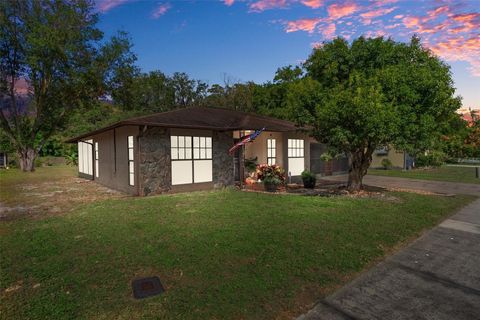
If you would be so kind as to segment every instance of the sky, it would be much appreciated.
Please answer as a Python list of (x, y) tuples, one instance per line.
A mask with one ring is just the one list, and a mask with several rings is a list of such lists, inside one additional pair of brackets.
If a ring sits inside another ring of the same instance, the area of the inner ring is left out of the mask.
[(463, 97), (463, 108), (480, 108), (480, 0), (455, 1), (451, 0), (408, 1), (402, 0), (340, 1), (318, 0), (191, 0), (177, 1), (115, 0), (97, 0), (96, 9), (99, 13), (99, 26), (108, 38), (120, 30), (128, 32), (134, 45), (133, 50), (138, 58), (137, 64), (145, 71), (160, 70), (165, 73), (185, 72), (194, 78), (202, 80), (210, 84), (251, 80), (260, 83), (272, 80), (278, 67), (301, 64), (315, 47), (340, 35), (350, 41), (362, 35), (368, 37), (383, 36), (406, 42), (415, 34), (420, 37), (424, 45), (450, 65), (457, 93)]

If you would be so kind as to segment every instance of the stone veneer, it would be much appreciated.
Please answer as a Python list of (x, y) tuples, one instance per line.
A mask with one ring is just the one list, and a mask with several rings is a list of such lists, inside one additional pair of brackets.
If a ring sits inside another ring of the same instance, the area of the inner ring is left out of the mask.
[[(143, 196), (168, 192), (172, 189), (171, 182), (170, 136), (170, 129), (155, 127), (149, 127), (145, 130), (140, 132), (139, 137), (139, 163), (138, 168), (139, 172), (140, 184), (139, 194)], [(219, 188), (229, 186), (234, 184), (233, 168), (233, 157), (228, 154), (228, 149), (233, 145), (233, 137), (231, 131), (224, 132), (216, 131), (212, 131), (212, 160), (213, 188)]]
[(169, 129), (156, 127), (148, 127), (145, 131), (141, 131), (139, 135), (139, 167), (140, 187), (139, 191), (140, 195), (145, 196), (151, 194), (156, 194), (170, 191), (171, 187), (171, 170), (170, 147), (170, 136)]
[(219, 188), (235, 184), (234, 183), (233, 157), (227, 151), (232, 147), (233, 143), (233, 133), (230, 131), (223, 132), (219, 131), (213, 131), (212, 138), (212, 144), (213, 174), (213, 178), (214, 188)]

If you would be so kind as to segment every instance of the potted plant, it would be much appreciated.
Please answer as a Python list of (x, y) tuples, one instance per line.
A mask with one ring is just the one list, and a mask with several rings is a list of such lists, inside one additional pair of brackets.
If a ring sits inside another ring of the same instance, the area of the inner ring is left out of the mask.
[(277, 190), (278, 186), (285, 182), (285, 172), (280, 166), (276, 165), (261, 164), (257, 166), (256, 175), (258, 180), (263, 182), (266, 191), (273, 192)]
[(316, 175), (306, 170), (301, 173), (301, 176), (302, 180), (305, 188), (311, 189), (315, 188), (316, 182)]

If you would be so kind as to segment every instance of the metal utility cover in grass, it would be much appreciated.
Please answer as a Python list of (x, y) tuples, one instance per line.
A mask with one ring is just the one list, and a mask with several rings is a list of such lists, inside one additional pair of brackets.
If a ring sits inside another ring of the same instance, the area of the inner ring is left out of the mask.
[(160, 294), (165, 291), (158, 277), (149, 277), (147, 278), (137, 279), (132, 281), (133, 296), (137, 299), (141, 299)]

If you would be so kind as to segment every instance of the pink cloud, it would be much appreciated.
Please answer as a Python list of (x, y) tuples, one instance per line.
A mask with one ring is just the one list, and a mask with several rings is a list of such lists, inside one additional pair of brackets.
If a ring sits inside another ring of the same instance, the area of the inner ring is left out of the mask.
[(361, 14), (360, 15), (362, 19), (365, 24), (370, 24), (373, 18), (374, 18), (388, 14), (397, 9), (397, 7), (393, 7), (391, 8), (382, 8), (365, 12)]
[(285, 29), (287, 33), (299, 31), (305, 31), (309, 33), (313, 33), (318, 23), (319, 23), (323, 20), (320, 18), (313, 18), (311, 19), (301, 19), (287, 22)]
[(326, 25), (326, 27), (321, 29), (321, 31), (324, 37), (330, 39), (334, 37), (335, 35), (336, 30), (336, 26), (334, 23), (330, 23)]
[(446, 38), (430, 46), (432, 52), (449, 61), (467, 61), (470, 65), (468, 68), (472, 75), (480, 77), (480, 37), (476, 36), (468, 38), (455, 36), (455, 37)]
[(258, 1), (251, 3), (249, 6), (250, 11), (255, 12), (260, 12), (271, 9), (278, 8), (284, 8), (288, 6), (287, 0), (258, 0)]
[(333, 19), (333, 20), (348, 16), (354, 13), (360, 9), (358, 5), (356, 3), (352, 2), (345, 2), (347, 3), (339, 4), (336, 3), (331, 5), (327, 8), (328, 15), (329, 13), (329, 18)]
[(152, 13), (152, 17), (155, 19), (156, 19), (164, 15), (171, 7), (172, 6), (168, 3), (166, 3), (158, 6)]
[(236, 1), (234, 0), (223, 0), (224, 4), (228, 6), (234, 5), (232, 4)]
[(394, 29), (401, 26), (401, 25), (400, 23), (396, 23), (392, 25), (387, 25), (386, 24), (385, 29)]
[(301, 3), (306, 6), (315, 9), (319, 8), (324, 5), (323, 4), (324, 1), (322, 0), (301, 0)]
[(480, 24), (480, 13), (467, 13), (465, 14), (457, 14), (452, 16), (451, 18), (457, 22), (468, 23), (476, 23)]
[(413, 16), (409, 16), (402, 19), (403, 24), (408, 28), (413, 28), (418, 26), (420, 22), (420, 18), (418, 17)]
[(129, 1), (130, 0), (103, 0), (99, 2), (97, 6), (100, 12), (104, 13), (108, 11)]
[(439, 7), (438, 7), (435, 9), (427, 12), (428, 15), (432, 17), (436, 17), (442, 14), (447, 13), (451, 10), (450, 9), (447, 5)]
[(396, 15), (395, 14), (394, 19), (401, 19), (405, 16), (403, 15)]

